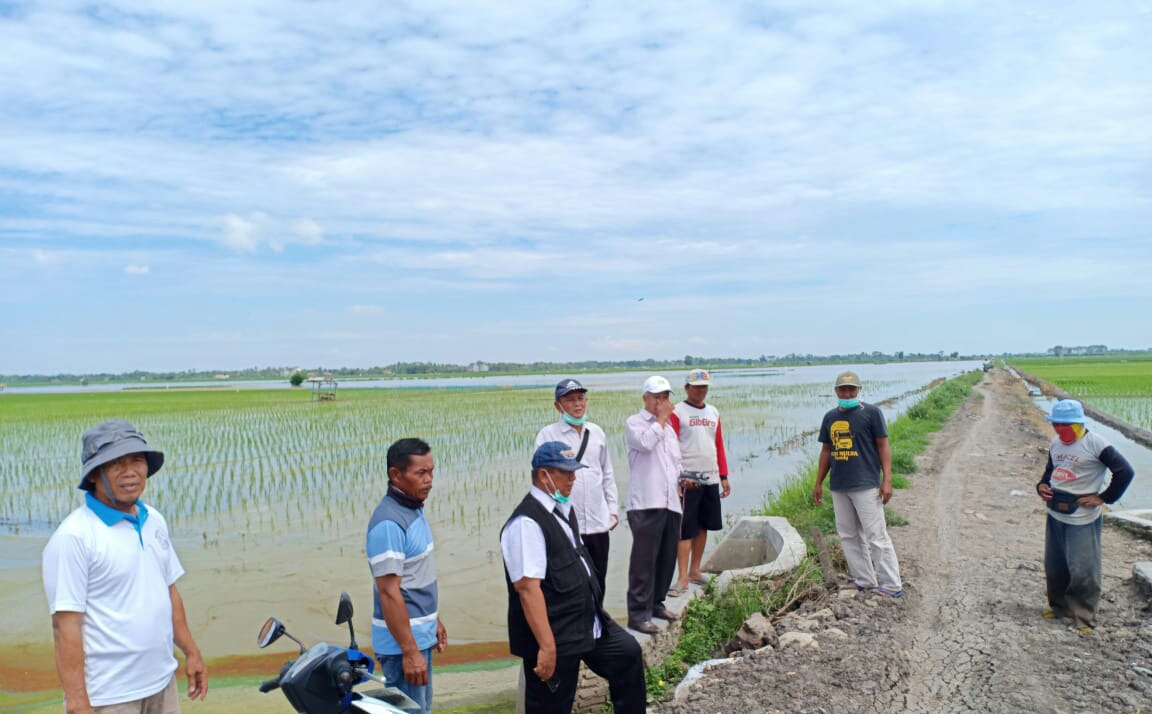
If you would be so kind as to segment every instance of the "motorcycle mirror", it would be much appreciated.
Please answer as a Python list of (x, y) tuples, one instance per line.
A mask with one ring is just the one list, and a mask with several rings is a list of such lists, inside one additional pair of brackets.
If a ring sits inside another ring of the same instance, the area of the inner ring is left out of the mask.
[(340, 595), (335, 624), (339, 625), (351, 620), (353, 613), (353, 607), (350, 596), (345, 591)]
[(294, 641), (298, 645), (301, 654), (306, 652), (304, 645), (296, 638), (286, 631), (285, 627), (276, 617), (270, 617), (263, 625), (257, 637), (257, 643), (260, 648), (264, 648), (276, 641), (283, 635)]
[(351, 599), (347, 592), (342, 592), (340, 596), (335, 623), (338, 625), (347, 622), (350, 636), (350, 642), (349, 649), (354, 650), (358, 649), (355, 637), (352, 620), (353, 610)]
[(285, 627), (276, 617), (269, 617), (260, 630), (257, 639), (257, 643), (260, 648), (265, 648), (281, 637), (285, 632)]

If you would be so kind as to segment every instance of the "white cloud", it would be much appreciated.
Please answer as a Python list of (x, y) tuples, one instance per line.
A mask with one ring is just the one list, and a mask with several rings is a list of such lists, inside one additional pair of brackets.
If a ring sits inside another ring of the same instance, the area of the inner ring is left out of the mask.
[(385, 314), (386, 310), (382, 306), (368, 305), (353, 305), (348, 308), (348, 312), (352, 315), (357, 316), (371, 316), (373, 317)]
[(126, 265), (123, 271), (127, 274), (134, 275), (144, 275), (149, 273), (149, 265)]
[[(445, 336), (464, 324), (472, 344), (509, 359), (535, 349), (537, 330), (557, 316), (586, 334), (588, 347), (616, 355), (683, 352), (687, 339), (665, 323), (708, 325), (707, 340), (739, 352), (742, 343), (763, 348), (761, 323), (771, 321), (786, 353), (787, 343), (824, 340), (816, 326), (831, 292), (857, 279), (878, 305), (897, 304), (919, 316), (962, 304), (972, 311), (948, 326), (957, 341), (995, 340), (979, 325), (1007, 311), (1029, 316), (1033, 297), (1054, 274), (1075, 274), (1094, 281), (1093, 294), (1131, 306), (1152, 299), (1137, 273), (1151, 213), (1147, 166), (1152, 164), (1152, 15), (1120, 0), (1085, 4), (1022, 0), (1008, 8), (990, 3), (838, 0), (819, 6), (788, 0), (768, 6), (703, 1), (681, 3), (552, 2), (546, 6), (440, 0), (384, 8), (354, 0), (334, 6), (113, 0), (97, 9), (69, 0), (24, 6), (0, 19), (0, 302), (28, 304), (29, 325), (50, 325), (61, 318), (56, 300), (77, 298), (96, 289), (94, 276), (137, 267), (165, 274), (163, 285), (127, 280), (126, 292), (148, 284), (147, 308), (160, 314), (188, 311), (187, 325), (212, 315), (278, 325), (278, 315), (310, 308), (348, 323), (332, 334), (358, 334), (356, 321), (386, 305), (408, 331), (413, 350), (457, 349)], [(939, 317), (853, 338), (882, 341), (942, 331)], [(369, 339), (326, 346), (350, 354), (374, 354)], [(51, 334), (41, 335), (39, 354), (51, 358)], [(1015, 340), (1023, 331), (1000, 326), (997, 336)], [(139, 293), (106, 298), (140, 304)], [(504, 342), (492, 342), (497, 330), (512, 330)]]
[(257, 212), (245, 218), (232, 214), (223, 217), (223, 231), (222, 244), (236, 251), (247, 253), (255, 252), (262, 241), (262, 234), (267, 221), (267, 215)]
[(220, 239), (221, 244), (239, 253), (254, 253), (262, 249), (275, 253), (281, 253), (287, 245), (295, 244), (304, 245), (318, 245), (324, 242), (323, 229), (315, 221), (305, 218), (290, 220), (274, 218), (261, 211), (253, 211), (246, 218), (235, 214), (228, 214), (221, 219), (223, 234)]

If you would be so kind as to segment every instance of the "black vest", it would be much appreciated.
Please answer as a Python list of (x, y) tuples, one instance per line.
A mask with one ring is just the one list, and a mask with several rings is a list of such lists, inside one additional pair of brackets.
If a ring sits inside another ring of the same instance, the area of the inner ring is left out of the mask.
[[(519, 516), (529, 517), (541, 527), (545, 540), (547, 563), (545, 575), (541, 583), (548, 618), (558, 654), (569, 655), (583, 654), (594, 649), (593, 627), (595, 615), (600, 614), (603, 623), (610, 619), (599, 609), (602, 598), (597, 580), (589, 575), (581, 556), (591, 563), (584, 545), (574, 548), (558, 519), (529, 493), (521, 502), (503, 528)], [(505, 567), (505, 575), (508, 593), (508, 633), (511, 653), (522, 658), (535, 659), (539, 646), (526, 620), (521, 602)], [(574, 531), (578, 530), (574, 511), (569, 511), (569, 527)]]

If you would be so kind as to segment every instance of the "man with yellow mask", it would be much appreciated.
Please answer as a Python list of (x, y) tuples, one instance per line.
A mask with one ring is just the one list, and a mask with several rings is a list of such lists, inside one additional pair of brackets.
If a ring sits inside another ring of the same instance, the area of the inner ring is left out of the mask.
[[(1046, 468), (1036, 490), (1048, 507), (1044, 559), (1049, 609), (1044, 612), (1045, 618), (1070, 617), (1081, 632), (1088, 633), (1096, 624), (1096, 608), (1102, 588), (1101, 540), (1102, 530), (1102, 505), (1114, 503), (1121, 497), (1133, 478), (1134, 472), (1128, 461), (1101, 436), (1087, 429), (1083, 406), (1076, 400), (1066, 399), (1056, 402), (1048, 418), (1057, 434), (1050, 446)], [(1107, 489), (1102, 490), (1106, 470), (1112, 473)]]

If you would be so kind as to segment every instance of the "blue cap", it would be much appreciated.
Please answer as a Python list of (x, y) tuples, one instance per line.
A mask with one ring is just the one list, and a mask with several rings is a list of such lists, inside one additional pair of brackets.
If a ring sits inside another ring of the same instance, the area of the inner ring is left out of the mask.
[(1085, 414), (1081, 402), (1070, 399), (1064, 399), (1055, 403), (1048, 418), (1050, 422), (1058, 424), (1066, 424), (1077, 423), (1084, 424), (1086, 421)]
[(533, 472), (542, 467), (556, 468), (565, 471), (574, 472), (587, 466), (576, 460), (574, 451), (567, 444), (557, 441), (543, 443), (537, 448), (532, 458), (531, 465)]
[(574, 391), (578, 391), (587, 392), (580, 382), (574, 379), (569, 378), (560, 381), (555, 388), (555, 399), (558, 400), (565, 395)]

